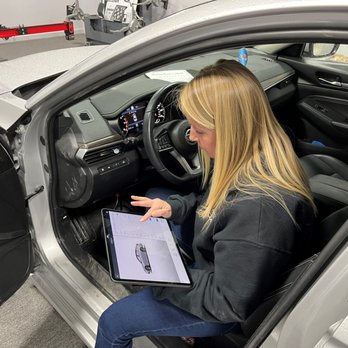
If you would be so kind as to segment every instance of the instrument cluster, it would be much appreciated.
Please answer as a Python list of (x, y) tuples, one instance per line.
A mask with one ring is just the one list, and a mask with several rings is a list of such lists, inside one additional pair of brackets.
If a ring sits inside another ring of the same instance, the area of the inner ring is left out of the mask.
[[(148, 101), (141, 101), (130, 106), (121, 113), (118, 120), (120, 129), (121, 129), (124, 135), (133, 134), (131, 135), (136, 135), (142, 132), (143, 123), (144, 119), (144, 115), (145, 111)], [(155, 125), (165, 121), (166, 117), (166, 111), (164, 106), (162, 103), (158, 103), (154, 117), (156, 117), (154, 121)]]

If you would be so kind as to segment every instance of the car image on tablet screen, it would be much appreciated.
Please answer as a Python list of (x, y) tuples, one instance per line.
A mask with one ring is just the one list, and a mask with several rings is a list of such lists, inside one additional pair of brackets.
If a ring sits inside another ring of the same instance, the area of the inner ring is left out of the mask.
[(135, 253), (136, 257), (141, 264), (143, 268), (144, 271), (149, 274), (150, 272), (151, 274), (152, 270), (149, 260), (147, 252), (146, 247), (145, 245), (141, 243), (137, 243), (135, 249)]

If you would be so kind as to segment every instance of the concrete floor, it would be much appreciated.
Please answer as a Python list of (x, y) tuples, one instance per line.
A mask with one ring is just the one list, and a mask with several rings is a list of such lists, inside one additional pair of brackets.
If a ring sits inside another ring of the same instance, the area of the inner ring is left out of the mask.
[(85, 348), (86, 346), (61, 317), (38, 291), (32, 284), (30, 277), (23, 286), (8, 300), (0, 307), (0, 348)]
[(8, 42), (2, 41), (0, 45), (0, 62), (35, 53), (57, 49), (64, 48), (83, 46), (86, 44), (86, 40), (84, 34), (75, 35), (75, 40), (66, 40), (64, 36), (56, 36), (48, 38), (40, 39), (33, 39), (13, 41), (13, 39), (9, 39)]

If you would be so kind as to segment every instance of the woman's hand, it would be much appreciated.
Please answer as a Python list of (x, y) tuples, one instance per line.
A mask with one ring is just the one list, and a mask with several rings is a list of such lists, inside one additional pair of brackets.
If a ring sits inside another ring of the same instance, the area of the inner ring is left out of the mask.
[(148, 210), (141, 219), (142, 222), (147, 220), (148, 218), (153, 217), (159, 217), (170, 218), (172, 214), (172, 210), (170, 205), (165, 201), (158, 198), (152, 199), (146, 197), (138, 196), (133, 196), (132, 194), (131, 199), (134, 201), (131, 201), (131, 205), (136, 206), (142, 207), (149, 208)]

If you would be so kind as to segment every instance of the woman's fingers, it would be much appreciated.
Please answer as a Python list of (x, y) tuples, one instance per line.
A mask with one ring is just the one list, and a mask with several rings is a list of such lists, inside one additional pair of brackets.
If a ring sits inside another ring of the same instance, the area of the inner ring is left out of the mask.
[(149, 210), (141, 217), (140, 221), (143, 222), (147, 220), (152, 216), (152, 212)]
[(150, 217), (160, 217), (169, 218), (171, 215), (171, 207), (168, 203), (163, 200), (157, 198), (153, 199), (147, 198), (148, 197), (136, 196), (132, 195), (131, 198), (134, 201), (131, 201), (131, 205), (136, 206), (142, 207), (149, 208), (148, 210), (143, 216), (140, 220), (141, 221), (145, 221)]
[(161, 217), (165, 217), (166, 213), (168, 213), (168, 209), (164, 208), (152, 208), (154, 209), (149, 209), (142, 217), (140, 220), (142, 222), (146, 221), (147, 220), (151, 217), (156, 217), (154, 218)]
[(139, 206), (149, 208), (152, 206), (153, 202), (153, 200), (146, 197), (136, 196), (131, 196), (131, 199), (134, 201), (131, 201), (131, 205), (135, 206)]
[(141, 196), (131, 195), (131, 199), (136, 200), (149, 200), (149, 198), (144, 196)]

